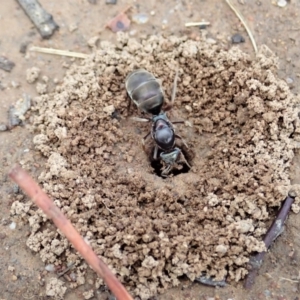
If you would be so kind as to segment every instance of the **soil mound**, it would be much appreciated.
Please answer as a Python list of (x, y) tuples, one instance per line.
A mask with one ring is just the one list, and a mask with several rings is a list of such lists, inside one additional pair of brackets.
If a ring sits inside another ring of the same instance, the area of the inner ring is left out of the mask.
[[(67, 70), (63, 83), (52, 93), (36, 97), (34, 128), (36, 135), (34, 139), (35, 146), (48, 160), (39, 181), (79, 231), (133, 294), (145, 299), (179, 284), (179, 277), (185, 275), (192, 280), (204, 273), (218, 280), (224, 279), (239, 281), (247, 272), (245, 267), (251, 253), (265, 249), (261, 239), (268, 226), (272, 209), (279, 206), (290, 188), (289, 168), (294, 155), (294, 149), (299, 146), (299, 100), (289, 90), (287, 84), (276, 77), (277, 59), (265, 46), (253, 61), (236, 47), (226, 51), (202, 41), (194, 41), (184, 37), (164, 37), (151, 36), (139, 42), (121, 33), (117, 44), (102, 42), (96, 54)], [(191, 126), (177, 125), (176, 130), (187, 142), (189, 148), (184, 150), (192, 167), (188, 172), (164, 179), (156, 175), (140, 142), (150, 129), (150, 124), (131, 121), (129, 117), (143, 115), (135, 108), (128, 112), (124, 78), (134, 69), (144, 68), (161, 80), (168, 100), (178, 64), (179, 76), (175, 106), (169, 114), (171, 120), (186, 120)], [(83, 284), (82, 276), (86, 270), (80, 258), (62, 235), (54, 229), (41, 211), (31, 209), (29, 204), (14, 202), (11, 212), (28, 218), (32, 231), (27, 244), (33, 251), (38, 252), (45, 263), (61, 264), (74, 263), (77, 267), (77, 284)], [(292, 207), (299, 212), (299, 198)]]

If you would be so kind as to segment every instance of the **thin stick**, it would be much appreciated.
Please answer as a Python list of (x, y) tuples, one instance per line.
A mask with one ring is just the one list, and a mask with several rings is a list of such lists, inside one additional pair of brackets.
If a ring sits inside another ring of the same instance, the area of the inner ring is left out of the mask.
[[(286, 220), (292, 204), (295, 198), (288, 196), (280, 209), (276, 218), (267, 232), (263, 240), (267, 250), (270, 246), (279, 235), (282, 231), (284, 224)], [(245, 281), (244, 286), (246, 289), (250, 289), (253, 285), (255, 280), (256, 275), (262, 264), (266, 251), (258, 253), (249, 260), (248, 266), (249, 272)]]
[(206, 21), (202, 22), (191, 22), (185, 23), (185, 27), (189, 27), (200, 26), (206, 26), (210, 25), (210, 22), (205, 22)]
[(225, 0), (230, 7), (234, 12), (240, 20), (245, 28), (249, 36), (255, 52), (257, 55), (257, 46), (254, 38), (250, 29), (244, 19), (241, 13), (234, 7), (230, 1), (231, 0)]
[(57, 273), (58, 277), (60, 277), (64, 275), (68, 272), (73, 268), (74, 264), (71, 264), (70, 266), (65, 269), (61, 272)]
[(172, 107), (173, 107), (176, 95), (177, 88), (177, 84), (179, 71), (179, 66), (177, 65), (175, 76), (173, 84), (173, 86), (171, 98), (171, 103)]
[(134, 121), (143, 122), (148, 122), (152, 119), (146, 118), (132, 117), (130, 119)]
[(33, 47), (30, 48), (30, 51), (32, 51), (49, 54), (64, 56), (79, 58), (84, 58), (82, 59), (89, 57), (89, 55), (87, 54), (75, 52), (68, 51), (66, 50), (62, 50), (50, 48), (46, 48), (33, 46)]
[(70, 222), (53, 202), (42, 190), (36, 182), (32, 179), (28, 173), (19, 166), (15, 166), (9, 173), (10, 178), (19, 185), (22, 190), (33, 200), (38, 207), (40, 207), (43, 211), (54, 223), (67, 238), (97, 274), (103, 278), (107, 285), (118, 300), (134, 300), (128, 293), (125, 288), (106, 265), (95, 253), (89, 245), (84, 240)]
[(107, 210), (108, 210), (111, 214), (116, 215), (113, 211), (112, 213), (112, 210), (107, 207), (106, 203), (102, 200), (102, 202)]

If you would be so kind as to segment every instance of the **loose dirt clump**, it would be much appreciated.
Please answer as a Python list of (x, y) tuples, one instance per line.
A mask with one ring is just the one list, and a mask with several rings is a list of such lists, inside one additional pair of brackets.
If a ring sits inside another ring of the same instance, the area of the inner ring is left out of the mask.
[[(192, 41), (185, 37), (148, 37), (140, 42), (120, 33), (117, 45), (102, 42), (98, 51), (80, 64), (71, 66), (65, 76), (63, 83), (52, 93), (42, 95), (36, 98), (34, 129), (36, 133), (34, 144), (48, 160), (39, 181), (79, 231), (132, 293), (146, 299), (179, 284), (179, 277), (185, 275), (192, 281), (199, 276), (205, 274), (219, 280), (240, 281), (247, 272), (245, 267), (252, 252), (265, 250), (262, 239), (271, 218), (273, 208), (279, 206), (291, 187), (289, 171), (295, 148), (299, 147), (299, 100), (291, 94), (286, 83), (276, 77), (277, 60), (269, 50), (264, 47), (253, 61), (236, 47), (226, 51), (202, 41)], [(179, 67), (179, 77), (175, 106), (169, 115), (171, 120), (180, 119), (188, 121), (192, 126), (179, 125), (176, 129), (187, 141), (190, 149), (185, 149), (193, 169), (164, 180), (155, 174), (148, 157), (142, 150), (140, 139), (150, 130), (150, 124), (131, 121), (130, 116), (142, 115), (136, 110), (127, 111), (127, 102), (124, 82), (128, 73), (137, 68), (145, 68), (162, 81), (162, 85), (169, 100), (177, 63)], [(86, 269), (80, 258), (62, 235), (50, 226), (50, 222), (40, 210), (35, 211), (24, 206), (24, 210), (16, 208), (13, 212), (29, 219), (32, 232), (26, 244), (34, 251), (38, 252), (44, 262), (58, 265), (74, 263), (77, 267), (77, 285), (84, 283), (82, 279)], [(296, 212), (299, 208), (299, 199), (293, 204)]]

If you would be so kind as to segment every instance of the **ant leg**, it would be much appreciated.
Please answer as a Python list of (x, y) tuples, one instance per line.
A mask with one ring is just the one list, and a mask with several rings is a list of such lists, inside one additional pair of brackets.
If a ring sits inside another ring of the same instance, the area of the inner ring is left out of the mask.
[(161, 176), (163, 177), (167, 177), (168, 176), (170, 171), (171, 171), (172, 167), (173, 166), (169, 165), (162, 171)]
[(184, 139), (179, 135), (177, 134), (175, 134), (175, 137), (181, 139), (184, 145), (188, 148), (188, 146)]
[(128, 104), (127, 107), (127, 111), (129, 112), (131, 107), (131, 103), (132, 101), (127, 93)]
[(186, 122), (184, 121), (172, 121), (172, 124), (183, 124)]
[(153, 159), (156, 160), (157, 160), (158, 152), (158, 147), (159, 146), (155, 145), (153, 156)]
[(191, 170), (191, 167), (189, 163), (187, 161), (183, 153), (182, 154), (182, 150), (180, 154), (181, 155), (181, 159)]
[(151, 132), (150, 132), (142, 139), (142, 144), (144, 152), (145, 150), (145, 141), (149, 136)]

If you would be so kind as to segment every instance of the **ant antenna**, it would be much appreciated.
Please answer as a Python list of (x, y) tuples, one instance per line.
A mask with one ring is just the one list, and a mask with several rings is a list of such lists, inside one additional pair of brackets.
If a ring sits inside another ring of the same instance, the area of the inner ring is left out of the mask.
[(178, 78), (179, 68), (178, 64), (177, 64), (175, 76), (172, 89), (171, 100), (167, 105), (165, 109), (165, 111), (167, 111), (171, 109), (173, 107), (176, 95), (177, 85)]

